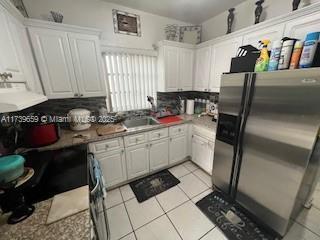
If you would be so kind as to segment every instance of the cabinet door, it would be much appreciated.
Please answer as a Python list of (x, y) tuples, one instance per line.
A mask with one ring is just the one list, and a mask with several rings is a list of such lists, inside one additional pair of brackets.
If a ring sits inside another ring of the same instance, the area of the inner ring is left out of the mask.
[(192, 152), (193, 150), (192, 157), (192, 161), (194, 162), (204, 170), (209, 173), (211, 174), (212, 170), (213, 154), (212, 150), (209, 147), (208, 140), (205, 139), (200, 137), (201, 136), (194, 135), (192, 139)]
[(239, 37), (219, 43), (218, 43), (212, 46), (211, 68), (210, 77), (209, 91), (214, 92), (220, 92), (220, 88), (221, 78), (222, 74), (230, 71), (231, 61), (232, 58), (236, 56), (236, 53), (238, 49), (242, 44), (242, 37)]
[(125, 157), (124, 149), (119, 150), (115, 151), (101, 154), (96, 154), (96, 159), (99, 160), (104, 177), (106, 181), (106, 186), (109, 187), (125, 181), (127, 180), (126, 168)]
[(183, 91), (188, 91), (192, 90), (193, 76), (194, 56), (194, 51), (191, 49), (180, 49), (179, 60), (179, 88)]
[(69, 34), (68, 35), (70, 43), (73, 62), (80, 95), (82, 97), (89, 97), (106, 96), (106, 92), (105, 79), (103, 74), (102, 65), (102, 57), (99, 40), (97, 36), (86, 35), (82, 34)]
[(194, 82), (194, 90), (199, 91), (207, 91), (209, 85), (210, 69), (211, 51), (211, 47), (205, 47), (196, 50), (196, 66)]
[(12, 74), (12, 78), (9, 78), (8, 81), (12, 81), (25, 82), (26, 80), (24, 74), (22, 70), (21, 61), (19, 54), (17, 50), (17, 44), (19, 40), (19, 36), (16, 34), (15, 27), (13, 24), (16, 20), (7, 13), (5, 9), (0, 6), (0, 27), (1, 31), (0, 38), (0, 73), (4, 73), (4, 72)]
[(187, 157), (187, 135), (181, 135), (179, 136), (178, 136), (170, 138), (169, 147), (169, 163), (172, 164), (180, 161)]
[(146, 144), (140, 144), (142, 145), (137, 145), (126, 149), (126, 155), (127, 171), (128, 179), (131, 179), (148, 173), (149, 171), (149, 152), (148, 145)]
[(67, 34), (64, 32), (54, 30), (35, 28), (29, 28), (30, 35), (40, 73), (45, 92), (48, 98), (68, 98), (73, 97), (78, 91), (74, 71), (71, 55)]
[(169, 163), (169, 153), (168, 155), (169, 147), (169, 140), (167, 139), (162, 139), (164, 140), (153, 141), (150, 145), (150, 155), (149, 153), (150, 161), (150, 170), (153, 171), (164, 167), (168, 165)]
[[(243, 39), (243, 45), (247, 45), (249, 44), (257, 48), (259, 47), (259, 41), (264, 39), (268, 39), (272, 42), (276, 40), (281, 40), (283, 36), (284, 30), (284, 24), (281, 24), (258, 30), (255, 31), (251, 33), (245, 35)], [(272, 47), (272, 45), (270, 43), (268, 47), (270, 51)]]
[(165, 73), (166, 87), (166, 91), (170, 91), (175, 92), (173, 91), (178, 91), (179, 87), (179, 48), (175, 47), (165, 46), (164, 48), (165, 54), (164, 52), (165, 58)]
[(285, 30), (285, 36), (291, 37), (303, 40), (305, 40), (307, 33), (319, 31), (320, 27), (320, 13), (316, 13), (309, 16), (304, 16), (290, 21), (286, 23)]

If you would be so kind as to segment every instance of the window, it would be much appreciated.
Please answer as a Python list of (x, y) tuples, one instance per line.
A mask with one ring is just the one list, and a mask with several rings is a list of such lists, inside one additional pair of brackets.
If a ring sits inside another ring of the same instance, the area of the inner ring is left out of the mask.
[(111, 102), (111, 111), (124, 111), (149, 108), (150, 106), (147, 100), (147, 95), (156, 96), (156, 63), (157, 59), (156, 56), (152, 56), (132, 53), (114, 52), (106, 52), (105, 56), (108, 82)]

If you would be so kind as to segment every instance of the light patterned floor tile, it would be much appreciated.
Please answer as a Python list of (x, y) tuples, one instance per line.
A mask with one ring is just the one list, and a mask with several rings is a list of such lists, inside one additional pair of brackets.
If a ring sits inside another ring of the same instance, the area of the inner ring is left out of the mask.
[(283, 239), (284, 240), (320, 240), (320, 237), (311, 232), (310, 231), (299, 224), (297, 223), (295, 223), (290, 229), (289, 231)]
[(160, 204), (164, 210), (166, 212), (167, 212), (180, 205), (185, 202), (189, 200), (189, 199), (183, 191), (177, 186), (175, 186), (160, 194), (156, 196), (157, 199)]
[(215, 227), (214, 229), (201, 238), (201, 240), (228, 240), (228, 239), (222, 232), (218, 227)]
[(170, 172), (177, 178), (179, 178), (186, 175), (190, 173), (190, 172), (185, 166), (181, 164), (182, 165), (179, 165), (169, 169)]
[(195, 203), (196, 203), (200, 200), (208, 195), (214, 191), (211, 189), (209, 189), (201, 193), (193, 198), (192, 197), (192, 202)]
[(189, 198), (192, 198), (208, 189), (208, 186), (199, 179), (194, 175), (192, 173), (181, 178), (180, 179), (181, 183), (178, 186), (186, 193)]
[(212, 187), (212, 180), (211, 176), (201, 169), (198, 169), (192, 173), (194, 174), (202, 180), (208, 187)]
[(136, 231), (137, 240), (180, 240), (180, 238), (174, 227), (166, 215), (164, 215), (149, 223)]
[(125, 185), (121, 187), (120, 188), (121, 193), (124, 201), (127, 201), (135, 197), (135, 196), (129, 184)]
[(214, 224), (197, 208), (193, 202), (189, 201), (188, 202), (169, 212), (168, 216), (183, 239), (184, 240), (197, 240), (209, 231), (214, 228)]
[(310, 208), (312, 209), (304, 209), (300, 215), (298, 216), (297, 221), (299, 223), (318, 235), (320, 235), (320, 210), (315, 208), (315, 207)]
[(134, 229), (137, 229), (147, 223), (164, 214), (164, 213), (161, 207), (155, 198), (156, 197), (153, 197), (141, 203), (138, 202), (136, 198), (134, 198), (126, 202), (125, 203), (132, 224)]
[(124, 204), (121, 204), (107, 210), (107, 214), (109, 223), (110, 230), (111, 240), (117, 240), (133, 231)]
[(192, 172), (198, 169), (199, 169), (199, 167), (190, 161), (187, 162), (183, 164), (188, 170)]
[(113, 190), (107, 192), (106, 205), (107, 208), (110, 208), (123, 202), (119, 188), (117, 188)]

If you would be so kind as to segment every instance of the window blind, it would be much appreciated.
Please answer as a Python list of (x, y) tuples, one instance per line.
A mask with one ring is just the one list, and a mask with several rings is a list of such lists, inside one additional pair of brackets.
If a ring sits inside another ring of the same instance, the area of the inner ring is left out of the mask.
[(153, 56), (119, 52), (106, 52), (105, 55), (107, 76), (111, 101), (111, 105), (112, 111), (125, 111), (149, 108), (150, 106), (147, 100), (147, 95), (156, 96), (156, 65), (157, 57)]

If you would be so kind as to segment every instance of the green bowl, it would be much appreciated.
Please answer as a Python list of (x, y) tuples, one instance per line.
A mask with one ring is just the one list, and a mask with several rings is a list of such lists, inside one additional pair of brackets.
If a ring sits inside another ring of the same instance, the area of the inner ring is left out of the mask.
[(6, 156), (0, 157), (0, 183), (7, 183), (17, 179), (18, 178), (24, 173), (24, 166), (25, 158), (20, 155), (10, 155)]

